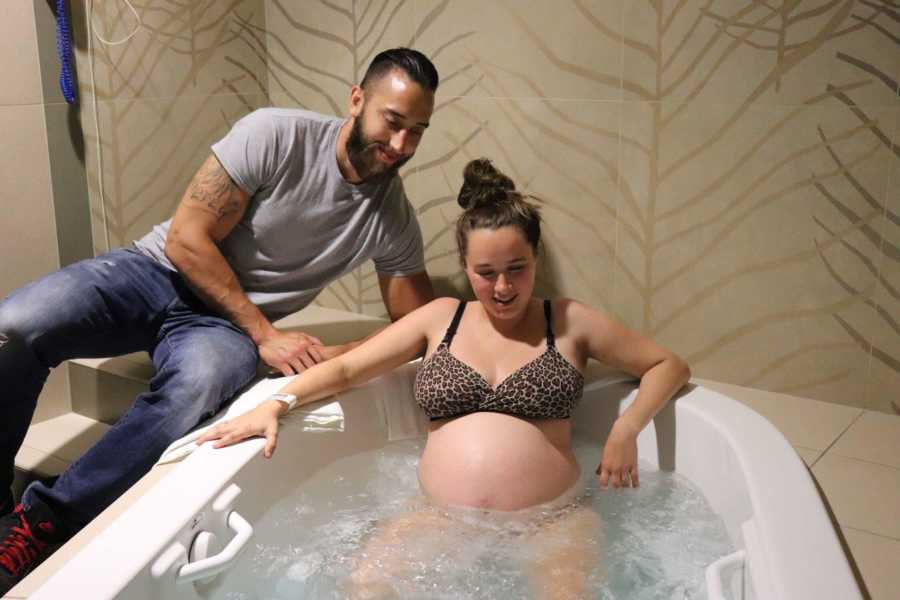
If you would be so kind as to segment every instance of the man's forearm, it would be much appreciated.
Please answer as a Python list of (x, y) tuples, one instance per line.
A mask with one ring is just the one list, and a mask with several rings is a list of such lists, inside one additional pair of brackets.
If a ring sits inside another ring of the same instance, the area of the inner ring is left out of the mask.
[(242, 288), (234, 272), (213, 241), (206, 239), (193, 239), (188, 242), (176, 239), (170, 240), (166, 247), (166, 254), (193, 290), (210, 308), (226, 317), (246, 332), (257, 345), (275, 330), (271, 323), (251, 301)]

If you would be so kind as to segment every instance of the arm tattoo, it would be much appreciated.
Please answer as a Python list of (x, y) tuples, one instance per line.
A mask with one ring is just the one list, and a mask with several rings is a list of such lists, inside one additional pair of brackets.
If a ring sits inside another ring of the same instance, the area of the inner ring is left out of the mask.
[(190, 187), (189, 198), (192, 203), (216, 216), (219, 221), (240, 209), (240, 197), (237, 188), (226, 172), (217, 165), (205, 168), (192, 182)]

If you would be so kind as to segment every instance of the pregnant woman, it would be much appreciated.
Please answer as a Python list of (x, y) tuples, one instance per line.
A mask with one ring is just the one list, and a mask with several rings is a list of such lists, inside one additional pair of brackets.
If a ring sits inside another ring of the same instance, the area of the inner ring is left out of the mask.
[[(397, 321), (352, 351), (320, 364), (291, 380), (279, 394), (242, 416), (216, 426), (201, 437), (200, 442), (215, 440), (218, 448), (252, 436), (265, 436), (267, 458), (275, 449), (279, 417), (295, 405), (316, 401), (390, 370), (420, 355), (426, 356), (416, 377), (415, 398), (430, 420), (426, 445), (419, 463), (419, 479), (423, 493), (433, 505), (463, 507), (521, 515), (541, 515), (540, 535), (553, 529), (572, 540), (569, 544), (549, 545), (531, 571), (542, 597), (575, 598), (582, 596), (587, 561), (578, 542), (587, 530), (599, 526), (590, 510), (562, 510), (573, 501), (580, 470), (573, 454), (571, 415), (581, 395), (585, 365), (590, 357), (641, 378), (637, 399), (616, 421), (605, 443), (599, 473), (601, 488), (638, 486), (636, 437), (671, 396), (686, 383), (691, 373), (681, 358), (576, 300), (533, 298), (540, 233), (539, 209), (485, 158), (468, 163), (458, 200), (464, 211), (458, 219), (456, 235), (460, 259), (477, 300), (469, 303), (442, 297)], [(383, 526), (369, 542), (366, 555), (376, 557), (389, 545), (429, 528), (438, 531), (446, 525), (437, 512), (403, 516)], [(384, 560), (364, 563), (354, 577), (359, 589), (373, 591), (390, 585), (391, 576)], [(564, 518), (547, 518), (548, 510), (565, 512)]]

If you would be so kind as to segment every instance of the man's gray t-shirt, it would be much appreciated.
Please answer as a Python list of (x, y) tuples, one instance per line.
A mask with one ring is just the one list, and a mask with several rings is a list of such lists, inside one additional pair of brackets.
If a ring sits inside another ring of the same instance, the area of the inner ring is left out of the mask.
[[(339, 171), (335, 147), (343, 120), (302, 110), (268, 108), (255, 111), (238, 121), (226, 136), (211, 148), (234, 182), (251, 196), (249, 205), (240, 222), (218, 246), (252, 302), (273, 320), (304, 308), (327, 285), (371, 258), (378, 273), (401, 277), (424, 271), (424, 255), (421, 231), (399, 176), (357, 185), (347, 183)], [(134, 244), (141, 251), (176, 271), (163, 251), (171, 219), (159, 225)]]

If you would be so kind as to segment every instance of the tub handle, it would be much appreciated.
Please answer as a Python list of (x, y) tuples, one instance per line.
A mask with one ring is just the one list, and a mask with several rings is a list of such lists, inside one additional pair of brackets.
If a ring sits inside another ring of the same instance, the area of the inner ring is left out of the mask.
[(176, 583), (187, 583), (212, 577), (225, 570), (235, 561), (253, 534), (253, 526), (239, 514), (235, 511), (231, 511), (227, 518), (227, 525), (235, 535), (222, 551), (214, 556), (186, 564), (180, 568), (176, 577)]
[(722, 575), (725, 570), (731, 567), (744, 564), (745, 558), (745, 550), (738, 550), (738, 551), (720, 558), (713, 562), (707, 567), (705, 575), (707, 587), (708, 600), (727, 600), (723, 594), (722, 581)]

